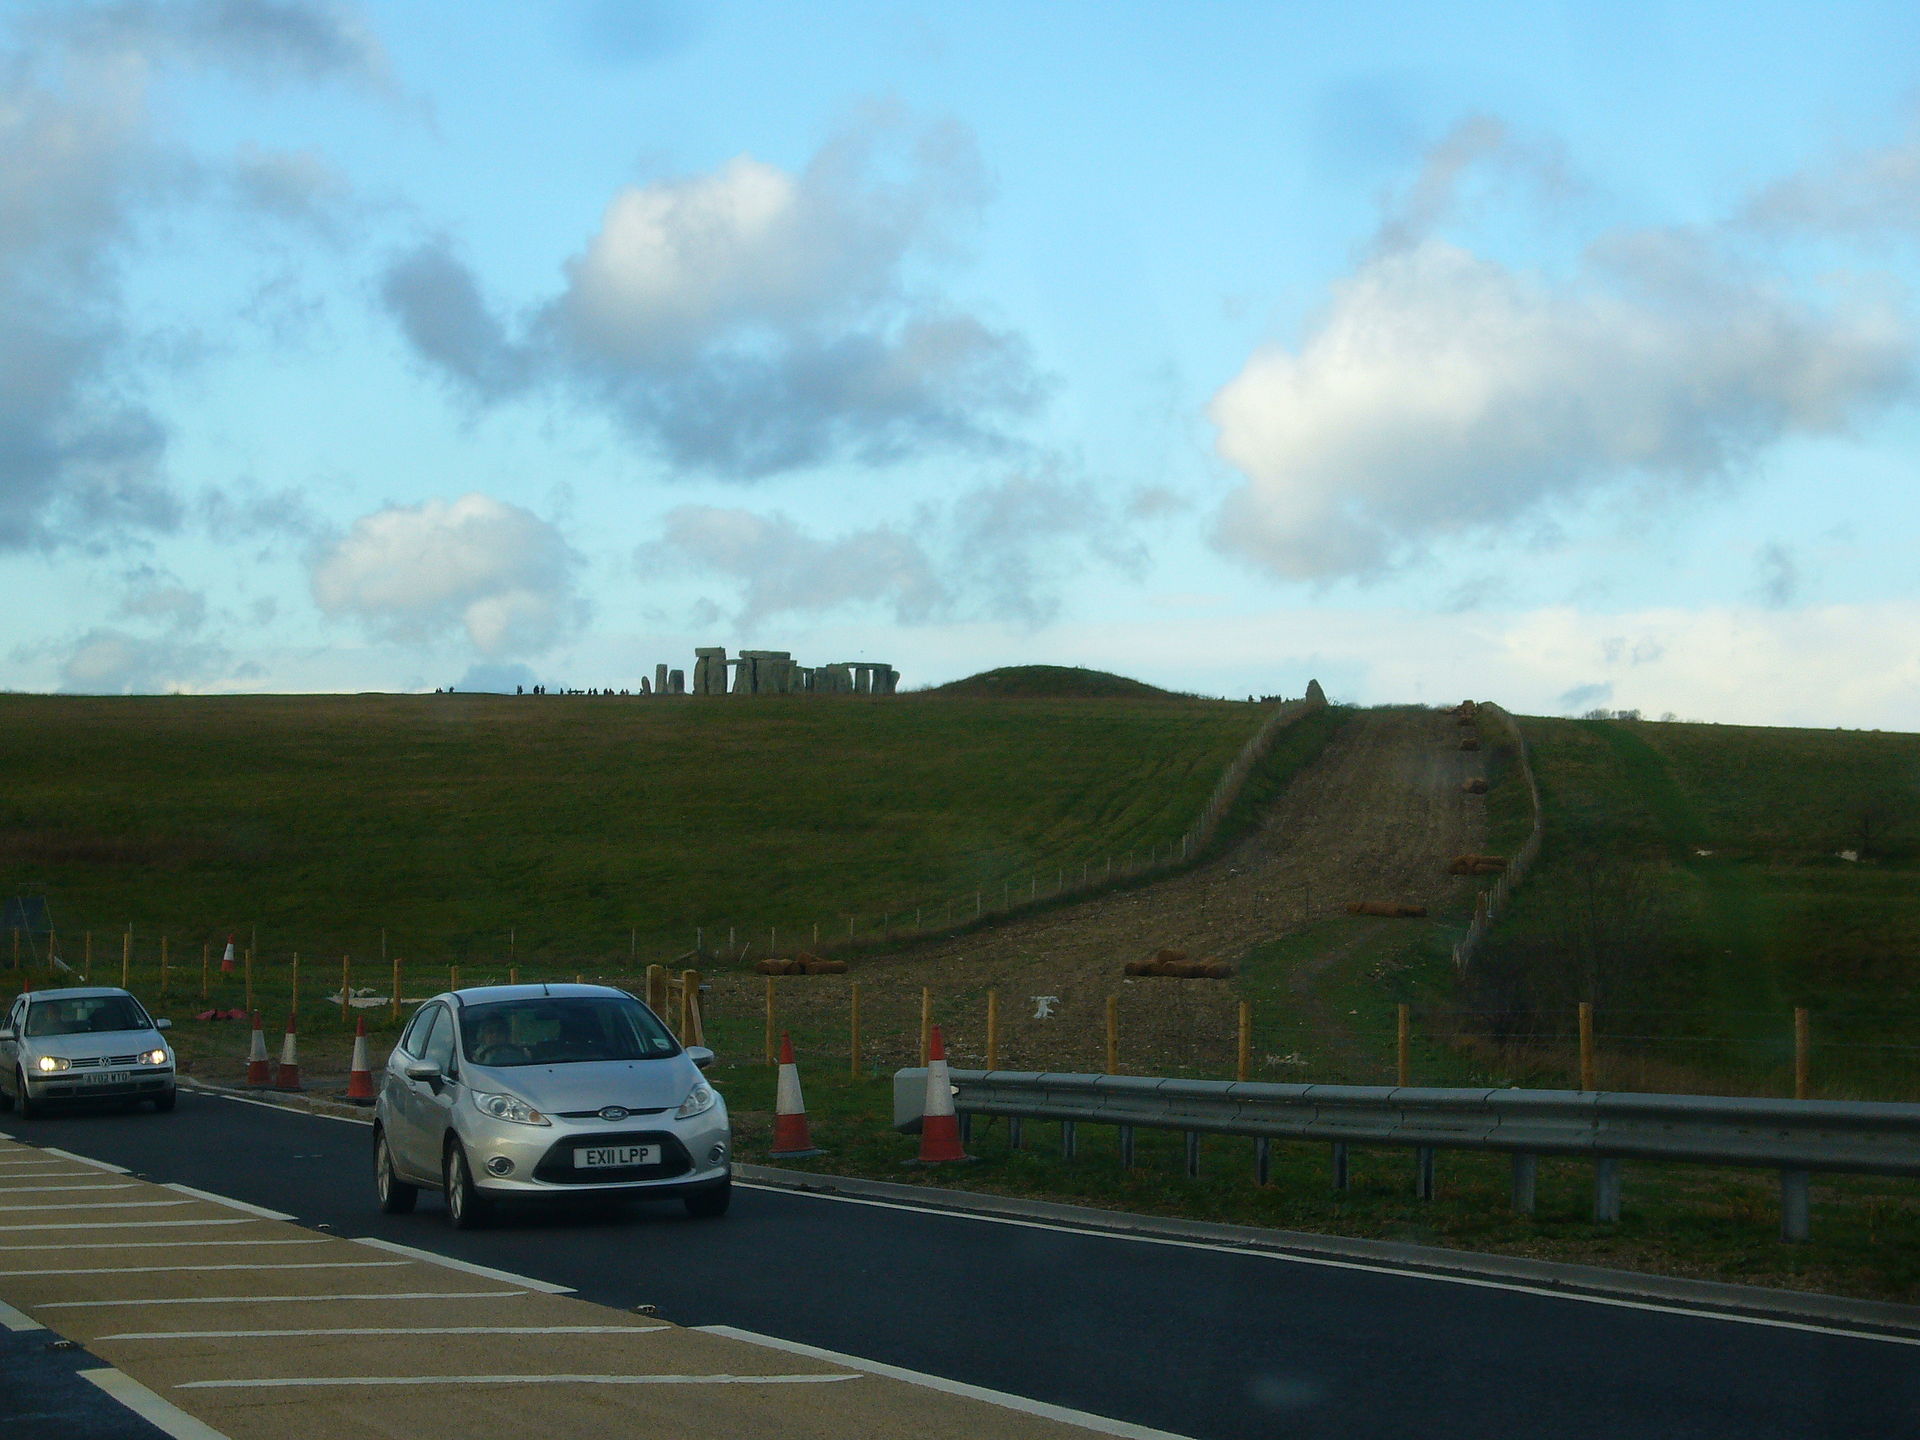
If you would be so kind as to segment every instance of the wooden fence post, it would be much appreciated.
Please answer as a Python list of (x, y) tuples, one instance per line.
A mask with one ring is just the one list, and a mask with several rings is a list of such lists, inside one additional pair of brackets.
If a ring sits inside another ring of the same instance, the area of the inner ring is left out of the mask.
[(249, 1015), (254, 1013), (253, 949), (249, 946), (244, 953), (244, 973), (245, 1007)]
[(1236, 1079), (1243, 1083), (1250, 1080), (1251, 1064), (1251, 1002), (1242, 999), (1238, 1006), (1238, 1022)]
[(1809, 1012), (1805, 1007), (1796, 1007), (1794, 1013), (1794, 1037), (1795, 1059), (1794, 1095), (1796, 1099), (1804, 1100), (1810, 1098), (1810, 1035)]
[(855, 1079), (859, 1078), (861, 1071), (861, 989), (858, 980), (850, 984), (850, 1075)]
[(395, 956), (392, 961), (391, 994), (390, 1018), (396, 1022), (400, 1017), (402, 982), (402, 958)]
[(123, 935), (123, 950), (121, 980), (121, 989), (130, 989), (130, 975), (132, 942), (133, 934), (131, 925), (129, 925)]
[(449, 966), (449, 989), (457, 991), (460, 987), (460, 967), (456, 964)]
[(765, 1060), (768, 1065), (776, 1064), (775, 1036), (776, 1032), (776, 998), (775, 977), (767, 976), (765, 983), (765, 1019), (764, 1042)]
[(667, 975), (664, 966), (654, 962), (646, 970), (646, 1002), (655, 1014), (665, 1019), (668, 1006)]
[(929, 1064), (930, 1042), (932, 1019), (932, 993), (930, 987), (923, 987), (922, 996), (919, 1050), (919, 1065), (925, 1067)]
[(1000, 1034), (998, 996), (997, 989), (990, 988), (987, 993), (987, 1051), (986, 1066), (988, 1070), (997, 1070), (999, 1066)]
[(1407, 1087), (1411, 1085), (1410, 1062), (1410, 1006), (1404, 1002), (1397, 1006), (1397, 1085)]
[(1118, 1009), (1117, 996), (1111, 994), (1107, 997), (1105, 1011), (1105, 1046), (1106, 1074), (1115, 1075), (1119, 1074), (1118, 1059)]
[(170, 962), (168, 938), (164, 934), (161, 938), (160, 955), (160, 972), (159, 993), (163, 998), (168, 991)]
[(687, 970), (682, 973), (682, 1017), (686, 1032), (681, 1039), (683, 1044), (704, 1045), (704, 1031), (700, 1008), (700, 997), (701, 973), (694, 970)]
[(350, 956), (342, 955), (341, 1017), (343, 1025), (350, 1023), (351, 981), (351, 965)]
[(291, 1010), (297, 1013), (299, 989), (299, 957), (297, 952), (293, 952), (291, 966)]
[(1579, 1089), (1584, 1092), (1592, 1092), (1595, 1087), (1592, 1016), (1592, 1006), (1590, 1002), (1580, 1002), (1578, 1012), (1579, 1038)]

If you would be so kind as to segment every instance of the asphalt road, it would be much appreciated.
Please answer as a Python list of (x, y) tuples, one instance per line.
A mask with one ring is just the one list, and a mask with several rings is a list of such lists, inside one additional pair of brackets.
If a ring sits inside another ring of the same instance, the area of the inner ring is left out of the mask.
[(3, 1132), (290, 1214), (340, 1235), (381, 1237), (572, 1287), (585, 1299), (622, 1307), (651, 1304), (676, 1324), (733, 1326), (1208, 1440), (1266, 1437), (1473, 1437), (1739, 1437), (1920, 1437), (1920, 1347), (1539, 1294), (765, 1190), (737, 1189), (732, 1214), (720, 1222), (687, 1221), (677, 1205), (611, 1211), (509, 1212), (490, 1230), (455, 1235), (430, 1195), (413, 1217), (382, 1217), (373, 1206), (366, 1126), (184, 1092), (175, 1114), (87, 1114), (0, 1123)]

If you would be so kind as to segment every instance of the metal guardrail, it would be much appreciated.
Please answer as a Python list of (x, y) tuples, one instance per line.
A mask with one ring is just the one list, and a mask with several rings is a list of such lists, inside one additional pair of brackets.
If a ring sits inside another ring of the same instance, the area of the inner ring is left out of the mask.
[[(955, 1107), (964, 1120), (979, 1115), (1008, 1117), (1016, 1147), (1020, 1120), (1060, 1121), (1063, 1151), (1071, 1155), (1079, 1123), (1119, 1126), (1122, 1163), (1130, 1163), (1134, 1128), (1185, 1131), (1188, 1174), (1197, 1174), (1199, 1135), (1245, 1135), (1256, 1140), (1256, 1175), (1266, 1182), (1272, 1140), (1330, 1142), (1335, 1148), (1335, 1184), (1344, 1189), (1349, 1145), (1408, 1147), (1417, 1151), (1416, 1190), (1424, 1199), (1432, 1196), (1434, 1153), (1444, 1148), (1508, 1152), (1514, 1161), (1512, 1195), (1514, 1208), (1532, 1213), (1538, 1159), (1543, 1156), (1588, 1158), (1596, 1163), (1595, 1219), (1610, 1222), (1619, 1217), (1620, 1163), (1627, 1159), (1779, 1169), (1784, 1240), (1806, 1240), (1809, 1230), (1809, 1176), (1813, 1171), (1920, 1177), (1920, 1104), (1598, 1092), (1280, 1084), (1078, 1074), (951, 1070)], [(928, 1072), (915, 1066), (895, 1072), (894, 1128), (917, 1130)]]

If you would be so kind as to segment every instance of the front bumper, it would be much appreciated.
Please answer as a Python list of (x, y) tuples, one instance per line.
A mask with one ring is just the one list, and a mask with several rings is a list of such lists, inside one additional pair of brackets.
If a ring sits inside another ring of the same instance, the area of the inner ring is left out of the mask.
[[(502, 1197), (621, 1194), (636, 1198), (669, 1197), (705, 1188), (731, 1175), (732, 1151), (729, 1123), (723, 1102), (704, 1115), (677, 1122), (670, 1112), (653, 1115), (633, 1115), (621, 1122), (558, 1119), (550, 1126), (463, 1125), (461, 1137), (476, 1187), (486, 1195)], [(617, 1169), (588, 1168), (574, 1164), (574, 1150), (633, 1144), (657, 1145), (661, 1156), (656, 1164)], [(512, 1166), (504, 1176), (494, 1168), (501, 1161)]]
[(52, 1102), (150, 1098), (163, 1095), (175, 1088), (175, 1071), (172, 1065), (128, 1071), (125, 1078), (105, 1083), (88, 1078), (89, 1072), (26, 1072), (26, 1094), (35, 1103)]

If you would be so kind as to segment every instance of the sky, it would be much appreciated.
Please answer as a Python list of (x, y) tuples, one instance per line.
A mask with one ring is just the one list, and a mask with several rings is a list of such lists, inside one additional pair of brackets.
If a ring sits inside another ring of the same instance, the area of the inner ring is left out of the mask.
[(350, 4), (324, 0), (0, 2), (0, 690), (121, 694), (630, 687), (708, 644), (893, 664), (908, 689), (1011, 663), (1087, 665), (1206, 695), (1327, 693), (1358, 704), (1493, 699), (1525, 714), (1623, 710), (1723, 722), (1919, 730), (1920, 686), (1920, 41), (1910, 4), (1073, 4), (693, 3), (671, 0)]

